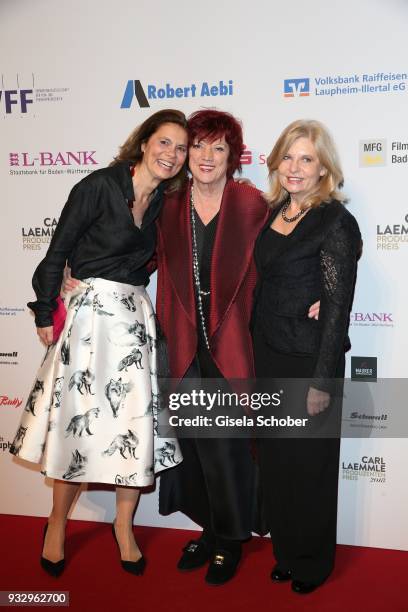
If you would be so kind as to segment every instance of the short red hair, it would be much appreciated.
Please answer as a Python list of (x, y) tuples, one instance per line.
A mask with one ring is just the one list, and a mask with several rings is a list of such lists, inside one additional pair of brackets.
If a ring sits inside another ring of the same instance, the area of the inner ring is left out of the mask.
[(227, 171), (227, 177), (231, 178), (236, 170), (241, 172), (241, 167), (240, 158), (244, 149), (243, 138), (243, 134), (241, 122), (235, 118), (232, 114), (216, 110), (207, 109), (194, 112), (188, 119), (188, 125), (189, 147), (196, 141), (207, 139), (211, 142), (220, 138), (224, 137), (230, 148)]

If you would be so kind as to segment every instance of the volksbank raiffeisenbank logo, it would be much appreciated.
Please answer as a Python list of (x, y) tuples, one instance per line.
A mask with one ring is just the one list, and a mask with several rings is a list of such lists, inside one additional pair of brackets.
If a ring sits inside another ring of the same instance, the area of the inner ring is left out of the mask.
[(408, 72), (391, 72), (352, 73), (302, 77), (286, 79), (284, 81), (283, 94), (285, 98), (302, 97), (311, 95), (331, 97), (337, 96), (365, 94), (388, 93), (400, 93), (405, 92), (408, 88)]
[(129, 109), (133, 104), (137, 104), (140, 108), (145, 108), (150, 107), (153, 102), (160, 100), (172, 100), (186, 98), (208, 98), (230, 96), (234, 95), (234, 85), (232, 79), (213, 82), (204, 81), (200, 82), (185, 84), (164, 82), (166, 83), (154, 83), (142, 84), (140, 80), (129, 80), (125, 87), (120, 108)]

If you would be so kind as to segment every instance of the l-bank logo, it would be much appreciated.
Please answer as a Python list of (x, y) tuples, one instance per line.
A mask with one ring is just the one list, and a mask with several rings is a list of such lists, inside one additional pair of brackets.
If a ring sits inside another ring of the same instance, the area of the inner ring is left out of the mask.
[(120, 108), (130, 108), (135, 99), (140, 108), (145, 108), (150, 107), (150, 102), (157, 100), (181, 98), (211, 97), (226, 96), (233, 96), (233, 82), (231, 79), (227, 82), (221, 80), (213, 84), (205, 81), (200, 83), (192, 83), (186, 86), (176, 86), (170, 83), (166, 83), (159, 86), (155, 84), (148, 84), (144, 88), (140, 80), (129, 80), (126, 84)]
[(310, 95), (310, 78), (298, 78), (294, 79), (284, 79), (284, 97), (306, 96)]

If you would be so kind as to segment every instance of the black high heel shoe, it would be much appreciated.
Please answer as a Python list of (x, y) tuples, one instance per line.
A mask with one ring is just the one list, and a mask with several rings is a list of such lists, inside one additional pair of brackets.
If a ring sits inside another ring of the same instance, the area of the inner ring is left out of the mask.
[[(121, 565), (124, 570), (134, 575), (143, 575), (146, 565), (146, 560), (143, 556), (137, 561), (125, 561), (121, 559)], [(112, 534), (118, 548), (120, 555), (120, 549), (118, 541), (116, 535), (114, 523), (112, 523)]]
[[(65, 557), (57, 562), (53, 562), (47, 559), (41, 555), (40, 560), (41, 567), (50, 575), (56, 578), (60, 576), (63, 572), (65, 568)], [(48, 528), (48, 523), (44, 526), (43, 541), (43, 546), (44, 548), (44, 543)]]

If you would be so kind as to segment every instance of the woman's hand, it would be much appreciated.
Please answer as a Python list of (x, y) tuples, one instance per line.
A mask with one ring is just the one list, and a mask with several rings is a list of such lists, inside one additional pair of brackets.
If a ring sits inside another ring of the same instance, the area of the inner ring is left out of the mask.
[(313, 318), (318, 321), (319, 317), (320, 305), (320, 301), (318, 301), (316, 302), (310, 306), (308, 313), (308, 318)]
[(53, 343), (53, 326), (50, 326), (46, 327), (37, 327), (37, 333), (41, 341), (44, 345), (49, 346)]
[(78, 285), (80, 281), (76, 279), (71, 276), (71, 270), (68, 266), (64, 269), (64, 273), (63, 284), (61, 290), (62, 293), (66, 293), (75, 289)]
[(314, 416), (324, 411), (328, 406), (330, 402), (330, 394), (324, 391), (319, 390), (314, 388), (315, 387), (310, 387), (308, 392), (307, 399), (307, 412), (310, 416)]

